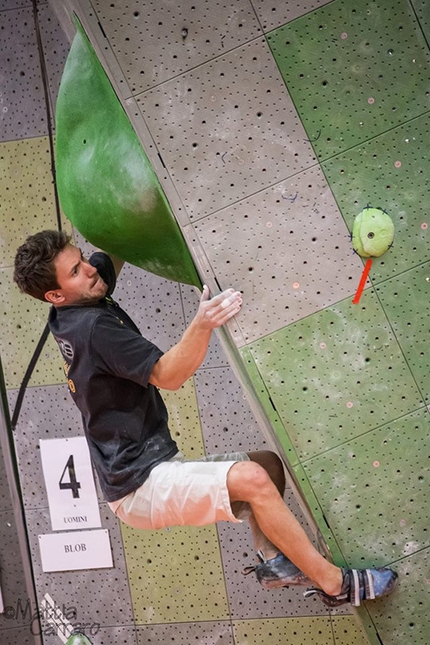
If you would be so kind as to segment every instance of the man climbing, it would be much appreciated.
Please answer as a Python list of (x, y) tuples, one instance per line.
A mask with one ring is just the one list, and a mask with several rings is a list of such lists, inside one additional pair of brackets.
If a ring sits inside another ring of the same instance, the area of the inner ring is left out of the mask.
[(186, 460), (171, 437), (166, 408), (158, 389), (177, 390), (194, 374), (204, 359), (213, 329), (220, 327), (240, 311), (242, 303), (241, 293), (230, 288), (210, 299), (208, 287), (204, 287), (196, 315), (177, 344), (164, 353), (141, 335), (135, 324), (111, 297), (122, 262), (102, 252), (94, 253), (88, 262), (63, 231), (43, 231), (28, 238), (16, 253), (14, 279), (22, 292), (50, 303), (49, 326), (61, 350), (71, 395), (82, 414), (84, 430), (102, 491), (113, 512), (124, 522), (136, 528), (155, 529), (175, 525), (202, 525), (224, 520), (236, 522), (249, 519), (259, 563), (252, 567), (262, 585), (269, 588), (298, 584), (314, 587), (307, 594), (316, 593), (327, 606), (335, 607), (349, 602), (355, 604), (389, 594), (396, 584), (397, 574), (389, 568), (357, 570), (342, 569), (327, 561), (312, 545), (303, 529), (283, 501), (285, 480), (282, 462), (275, 453), (267, 451), (219, 455), (195, 461)]

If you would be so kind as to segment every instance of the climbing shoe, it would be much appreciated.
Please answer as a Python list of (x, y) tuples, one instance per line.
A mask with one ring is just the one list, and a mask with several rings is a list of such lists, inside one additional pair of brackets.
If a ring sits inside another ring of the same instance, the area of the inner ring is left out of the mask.
[(280, 553), (273, 558), (266, 560), (262, 552), (258, 550), (257, 555), (261, 563), (247, 567), (241, 572), (245, 575), (255, 572), (259, 583), (266, 589), (270, 589), (294, 585), (310, 586), (309, 585), (315, 584), (299, 570), (284, 554)]
[(396, 586), (398, 574), (392, 570), (387, 568), (358, 570), (352, 569), (342, 569), (343, 579), (342, 589), (339, 595), (331, 596), (319, 589), (313, 588), (303, 593), (306, 598), (316, 594), (327, 607), (337, 607), (349, 603), (354, 606), (359, 606), (362, 601), (371, 600), (390, 594)]

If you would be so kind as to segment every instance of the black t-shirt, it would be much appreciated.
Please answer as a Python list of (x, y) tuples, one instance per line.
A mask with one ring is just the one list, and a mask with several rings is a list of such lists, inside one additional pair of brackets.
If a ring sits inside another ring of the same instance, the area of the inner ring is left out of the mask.
[(153, 366), (164, 353), (143, 337), (134, 323), (111, 297), (116, 281), (112, 260), (105, 253), (94, 253), (89, 260), (108, 285), (108, 296), (93, 304), (52, 307), (49, 316), (49, 325), (64, 358), (64, 367), (71, 395), (82, 414), (84, 430), (103, 493), (108, 502), (116, 501), (139, 487), (145, 480), (153, 467), (177, 453), (178, 449), (169, 432), (167, 410), (157, 388), (148, 383)]

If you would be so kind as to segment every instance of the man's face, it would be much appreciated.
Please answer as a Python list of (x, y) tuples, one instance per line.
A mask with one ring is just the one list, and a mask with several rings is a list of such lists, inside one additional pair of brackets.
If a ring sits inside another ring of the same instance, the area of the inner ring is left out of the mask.
[(61, 306), (79, 304), (86, 304), (97, 301), (105, 296), (107, 291), (107, 286), (100, 276), (95, 268), (84, 258), (80, 249), (70, 244), (68, 244), (57, 256), (54, 262), (58, 282), (60, 288), (49, 291), (45, 296), (47, 300), (56, 306)]

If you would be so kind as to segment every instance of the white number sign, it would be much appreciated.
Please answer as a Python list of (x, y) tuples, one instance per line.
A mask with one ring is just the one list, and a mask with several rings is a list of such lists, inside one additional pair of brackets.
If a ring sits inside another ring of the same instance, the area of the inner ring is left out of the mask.
[(62, 530), (95, 528), (101, 526), (100, 513), (88, 447), (85, 437), (74, 437), (58, 439), (40, 440), (40, 447), (43, 473), (47, 492), (52, 527), (53, 531)]

